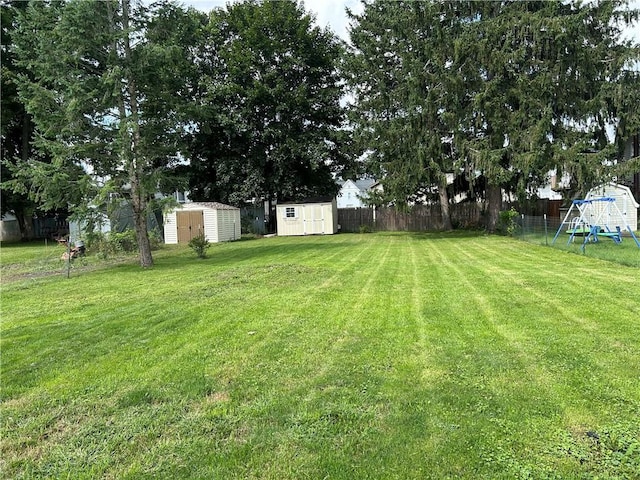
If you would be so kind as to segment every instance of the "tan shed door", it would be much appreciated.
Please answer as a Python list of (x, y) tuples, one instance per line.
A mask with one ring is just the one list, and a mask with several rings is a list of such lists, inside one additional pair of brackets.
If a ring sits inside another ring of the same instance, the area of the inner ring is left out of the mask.
[(178, 243), (187, 243), (194, 237), (204, 231), (203, 215), (203, 211), (176, 211), (177, 227), (177, 231)]

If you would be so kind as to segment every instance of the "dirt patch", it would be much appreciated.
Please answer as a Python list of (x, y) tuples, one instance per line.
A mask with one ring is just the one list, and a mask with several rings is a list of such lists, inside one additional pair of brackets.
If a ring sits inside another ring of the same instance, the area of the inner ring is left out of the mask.
[(224, 403), (230, 401), (230, 396), (228, 392), (224, 391), (219, 391), (221, 392), (213, 392), (207, 396), (207, 402), (210, 403)]

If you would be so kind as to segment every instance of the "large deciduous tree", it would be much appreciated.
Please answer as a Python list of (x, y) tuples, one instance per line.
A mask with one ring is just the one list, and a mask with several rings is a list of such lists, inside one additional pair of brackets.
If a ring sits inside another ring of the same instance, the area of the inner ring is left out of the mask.
[(256, 2), (251, 0), (228, 5), (226, 9), (213, 11), (210, 16), (209, 35), (200, 63), (202, 69), (200, 110), (191, 158), (191, 194), (194, 199), (223, 201), (237, 204), (252, 199), (276, 200), (281, 201), (316, 195), (335, 194), (338, 189), (331, 175), (339, 170), (344, 162), (339, 149), (343, 112), (340, 103), (342, 91), (338, 65), (341, 47), (334, 34), (314, 26), (312, 17), (294, 0)]
[(188, 48), (198, 29), (198, 16), (168, 3), (159, 3), (150, 8), (134, 0), (106, 0), (102, 1), (70, 1), (32, 2), (20, 17), (14, 43), (18, 64), (25, 72), (20, 78), (20, 95), (35, 125), (34, 143), (41, 155), (49, 156), (53, 161), (48, 166), (31, 157), (22, 166), (22, 172), (37, 179), (44, 174), (58, 180), (59, 188), (52, 189), (52, 184), (36, 183), (36, 196), (78, 208), (85, 201), (86, 182), (72, 183), (69, 174), (83, 168), (131, 203), (141, 266), (148, 267), (153, 264), (146, 221), (151, 199), (157, 191), (162, 175), (169, 165), (177, 160), (179, 142), (188, 121), (184, 114), (184, 106), (193, 92), (193, 77), (189, 76), (192, 53)]

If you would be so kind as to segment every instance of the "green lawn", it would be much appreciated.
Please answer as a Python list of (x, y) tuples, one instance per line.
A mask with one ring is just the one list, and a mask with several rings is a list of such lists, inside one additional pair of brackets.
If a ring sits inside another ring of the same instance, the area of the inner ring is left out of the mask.
[[(466, 234), (375, 234), (292, 238), (273, 238), (214, 245), (207, 260), (198, 260), (186, 247), (165, 248), (155, 254), (156, 266), (146, 272), (132, 263), (84, 271), (78, 267), (68, 281), (61, 273), (50, 277), (2, 277), (2, 473), (5, 478), (233, 478), (386, 479), (640, 478), (640, 270), (506, 238)], [(3, 252), (3, 269), (19, 256), (20, 248)]]

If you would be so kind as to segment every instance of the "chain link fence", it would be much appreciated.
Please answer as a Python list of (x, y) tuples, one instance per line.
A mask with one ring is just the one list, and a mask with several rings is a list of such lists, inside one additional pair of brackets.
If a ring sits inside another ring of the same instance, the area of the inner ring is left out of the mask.
[(640, 267), (640, 246), (637, 245), (636, 240), (640, 241), (639, 232), (634, 232), (635, 238), (627, 231), (622, 230), (622, 241), (618, 243), (613, 241), (609, 238), (601, 237), (596, 241), (592, 238), (588, 238), (584, 235), (576, 235), (572, 237), (568, 231), (568, 225), (561, 225), (562, 220), (556, 217), (538, 216), (520, 214), (513, 220), (515, 225), (512, 233), (513, 237), (528, 243), (546, 246), (561, 250), (599, 259), (634, 267)]

